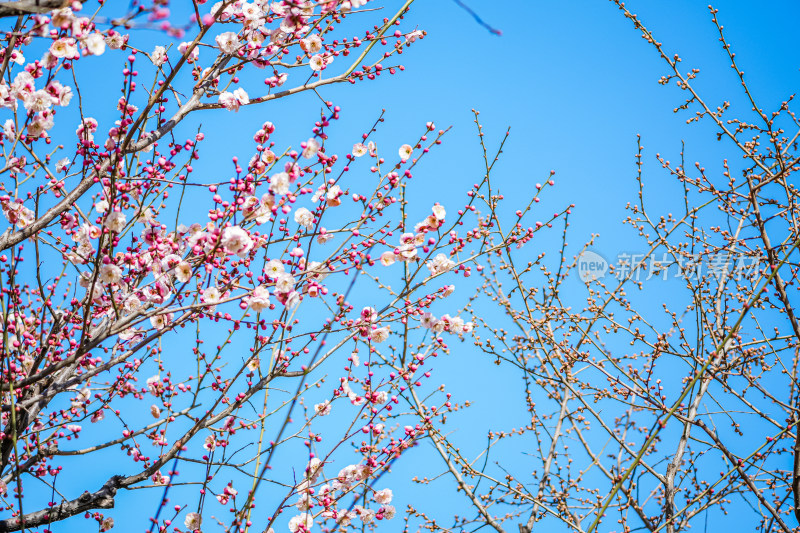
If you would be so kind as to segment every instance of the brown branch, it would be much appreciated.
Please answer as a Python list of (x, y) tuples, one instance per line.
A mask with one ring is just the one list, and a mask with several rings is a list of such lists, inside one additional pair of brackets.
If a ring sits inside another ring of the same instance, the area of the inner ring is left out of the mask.
[(77, 498), (72, 500), (63, 502), (57, 506), (26, 514), (21, 517), (0, 520), (0, 533), (16, 531), (36, 527), (68, 518), (92, 509), (108, 509), (114, 507), (114, 498), (118, 489), (122, 486), (123, 476), (112, 476), (100, 489), (93, 493), (86, 491)]
[[(6, 2), (0, 3), (0, 18), (5, 17), (30, 15), (33, 14), (43, 14), (58, 9), (70, 6), (70, 0), (18, 0), (16, 1)], [(82, 2), (85, 0), (79, 0)]]

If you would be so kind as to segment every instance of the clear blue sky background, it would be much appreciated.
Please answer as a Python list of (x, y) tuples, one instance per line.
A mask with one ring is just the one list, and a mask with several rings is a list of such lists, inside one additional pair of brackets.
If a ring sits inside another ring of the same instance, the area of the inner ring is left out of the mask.
[[(508, 209), (513, 212), (515, 198), (528, 199), (536, 182), (544, 181), (551, 169), (556, 170), (556, 188), (544, 194), (542, 220), (570, 203), (576, 203), (568, 241), (576, 250), (593, 232), (602, 235), (594, 249), (613, 261), (619, 251), (638, 251), (642, 244), (629, 229), (620, 229), (626, 203), (636, 200), (635, 164), (636, 134), (642, 134), (647, 180), (653, 191), (652, 208), (666, 212), (680, 212), (683, 196), (654, 159), (656, 151), (675, 161), (684, 139), (687, 162), (701, 161), (708, 170), (720, 170), (722, 158), (732, 154), (729, 144), (716, 142), (711, 128), (704, 125), (685, 125), (686, 115), (671, 112), (685, 97), (674, 86), (662, 87), (656, 81), (667, 72), (664, 63), (611, 2), (601, 0), (466, 2), (489, 24), (503, 32), (500, 37), (491, 34), (451, 0), (417, 0), (402, 27), (425, 29), (429, 35), (401, 55), (405, 73), (359, 84), (325, 87), (319, 92), (342, 108), (342, 118), (330, 132), (343, 153), (386, 107), (386, 119), (377, 141), (394, 147), (417, 138), (426, 121), (453, 127), (443, 144), (415, 172), (413, 193), (424, 210), (434, 200), (455, 211), (465, 191), (482, 176), (482, 160), (470, 109), (480, 110), (488, 144), (497, 144), (508, 126), (512, 133), (494, 175), (501, 191), (511, 197)], [(800, 4), (794, 1), (754, 2), (741, 0), (718, 3), (719, 16), (755, 94), (767, 111), (775, 108), (800, 86), (800, 49), (797, 45), (796, 23), (800, 18)], [(745, 116), (748, 106), (737, 93), (738, 84), (719, 42), (705, 3), (685, 0), (663, 1), (634, 0), (627, 3), (670, 52), (681, 54), (684, 69), (701, 68), (697, 85), (714, 107), (729, 99), (734, 105), (733, 115)], [(442, 361), (436, 373), (458, 400), (474, 400), (467, 425), (455, 418), (450, 428), (467, 455), (482, 448), (488, 429), (507, 429), (526, 424), (519, 378), (498, 370), (465, 345), (457, 349), (459, 360)], [(207, 138), (203, 161), (203, 176), (229, 175), (231, 155), (245, 156), (239, 149), (263, 121), (270, 120), (278, 126), (277, 145), (296, 143), (307, 138), (320, 110), (317, 97), (305, 95), (248, 109), (239, 113), (211, 112), (201, 116)], [(450, 493), (453, 485), (443, 480), (426, 489), (394, 484), (398, 511), (416, 497), (436, 502), (434, 513), (466, 510), (464, 498)], [(416, 475), (432, 477), (443, 470), (430, 453), (406, 459)], [(120, 530), (127, 531), (126, 520), (142, 514), (124, 498), (113, 513)], [(561, 229), (529, 244), (533, 252), (556, 251)], [(89, 96), (114, 102), (119, 93), (102, 82), (86, 90)], [(502, 461), (528, 468), (523, 450), (510, 450)], [(579, 303), (585, 289), (575, 281), (571, 297)], [(401, 2), (375, 0), (376, 5), (386, 4), (388, 17)], [(86, 524), (77, 519), (67, 523), (82, 531)], [(386, 530), (400, 530), (398, 521), (384, 524)], [(122, 52), (108, 51), (109, 61)], [(248, 88), (252, 97), (259, 87)]]

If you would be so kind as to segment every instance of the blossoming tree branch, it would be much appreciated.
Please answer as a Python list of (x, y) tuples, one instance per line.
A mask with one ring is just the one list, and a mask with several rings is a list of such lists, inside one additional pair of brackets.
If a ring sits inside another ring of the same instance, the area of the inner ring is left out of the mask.
[[(360, 0), (315, 2), (302, 0), (191, 2), (189, 24), (178, 26), (167, 1), (134, 2), (128, 7), (101, 2), (20, 1), (0, 4), (0, 14), (14, 23), (4, 34), (0, 72), (3, 165), (0, 204), (8, 225), (0, 235), (0, 285), (2, 289), (2, 411), (0, 497), (4, 510), (0, 531), (51, 530), (85, 519), (104, 532), (115, 526), (108, 509), (130, 507), (128, 496), (150, 505), (137, 527), (197, 531), (204, 527), (229, 531), (272, 530), (279, 522), (293, 532), (310, 530), (316, 522), (329, 530), (390, 520), (398, 513), (383, 475), (425, 436), (432, 417), (459, 407), (429, 381), (432, 362), (470, 334), (474, 324), (454, 306), (449, 314), (432, 314), (431, 306), (453, 294), (457, 280), (473, 274), (487, 255), (529, 240), (544, 223), (501, 230), (491, 218), (500, 198), (492, 195), (488, 173), (453, 208), (432, 200), (421, 220), (409, 220), (406, 190), (416, 165), (446, 134), (431, 123), (422, 126), (417, 140), (379, 148), (372, 139), (382, 117), (341, 155), (326, 147), (341, 110), (319, 94), (323, 85), (359, 84), (403, 70), (397, 58), (425, 33), (402, 25), (411, 0), (389, 17), (380, 17)], [(306, 92), (320, 95), (321, 117), (293, 147), (270, 141), (279, 125), (267, 122), (251, 134), (251, 145), (232, 158), (230, 176), (221, 180), (203, 169), (204, 132), (186, 133), (185, 124), (198, 113), (248, 112), (257, 105)], [(80, 92), (101, 57), (116, 60), (120, 94), (115, 109), (100, 109)], [(352, 18), (370, 22), (362, 37), (339, 36), (339, 25)], [(356, 308), (348, 299), (372, 285), (372, 305)], [(414, 390), (436, 393), (437, 405), (421, 406)], [(81, 475), (90, 471), (101, 474), (97, 482)], [(149, 45), (155, 29), (163, 44)]]
[[(493, 150), (476, 114), (481, 177), (442, 199), (415, 194), (423, 161), (446, 139), (447, 131), (427, 122), (413, 139), (378, 140), (383, 114), (353, 139), (342, 138), (336, 123), (347, 119), (325, 91), (337, 84), (356, 92), (403, 71), (401, 54), (413, 53), (427, 34), (405, 21), (414, 0), (396, 3), (393, 13), (364, 0), (103, 1), (19, 0), (0, 3), (1, 208), (6, 223), (0, 232), (0, 397), (0, 531), (51, 531), (90, 527), (165, 531), (296, 532), (378, 529), (531, 531), (546, 527), (569, 531), (680, 531), (743, 501), (736, 520), (766, 531), (794, 532), (800, 512), (800, 441), (798, 437), (798, 324), (792, 291), (798, 276), (797, 123), (788, 99), (774, 113), (759, 109), (713, 9), (710, 16), (747, 104), (742, 117), (733, 119), (730, 102), (715, 108), (695, 88), (696, 70), (687, 70), (622, 2), (611, 2), (664, 61), (668, 73), (659, 81), (689, 95), (675, 111), (695, 110), (688, 122), (709, 121), (741, 164), (723, 161), (721, 178), (699, 163), (657, 161), (684, 191), (675, 215), (652, 212), (641, 145), (637, 144), (635, 182), (640, 194), (626, 219), (645, 251), (634, 264), (610, 265), (617, 280), (579, 278), (581, 259), (566, 243), (571, 204), (543, 213), (540, 199), (555, 183), (554, 172), (507, 200), (492, 177), (506, 137)], [(489, 432), (484, 450), (471, 455), (450, 429), (468, 419), (470, 400), (452, 394), (436, 373), (455, 352), (469, 349), (506, 370), (514, 383), (498, 394), (521, 424)], [(300, 138), (281, 139), (288, 126), (261, 119), (251, 132), (236, 131), (236, 154), (219, 150), (203, 120), (216, 124), (312, 98), (320, 113)], [(444, 501), (400, 500), (398, 483), (430, 483), (446, 478), (456, 512), (447, 514)], [(687, 258), (718, 267), (741, 255), (757, 266), (743, 277), (729, 269), (689, 272)], [(660, 303), (659, 275), (679, 267), (678, 307)], [(564, 227), (553, 257), (530, 242), (557, 223)], [(120, 93), (109, 107), (93, 97), (98, 84)], [(575, 300), (567, 280), (580, 284), (582, 299)]]

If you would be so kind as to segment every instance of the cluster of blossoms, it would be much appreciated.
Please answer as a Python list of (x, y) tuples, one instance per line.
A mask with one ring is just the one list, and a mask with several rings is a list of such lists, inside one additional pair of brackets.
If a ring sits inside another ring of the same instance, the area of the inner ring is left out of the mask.
[[(383, 252), (380, 257), (380, 262), (385, 266), (391, 265), (397, 261), (415, 261), (418, 257), (418, 248), (434, 243), (435, 240), (427, 234), (437, 231), (444, 223), (446, 212), (443, 206), (437, 204), (432, 207), (432, 213), (421, 222), (416, 224), (413, 233), (405, 233), (401, 235), (399, 247)], [(455, 263), (443, 254), (438, 254), (436, 258), (427, 265), (433, 275), (444, 273), (455, 267)]]
[(448, 332), (459, 336), (472, 331), (474, 326), (472, 322), (466, 322), (461, 318), (457, 316), (453, 317), (447, 314), (442, 315), (438, 320), (433, 314), (427, 312), (422, 315), (419, 323), (425, 328), (430, 330), (436, 334), (444, 332)]
[(387, 488), (379, 490), (369, 489), (373, 502), (378, 505), (376, 509), (354, 504), (351, 511), (336, 505), (345, 495), (354, 494), (370, 479), (371, 470), (369, 466), (362, 464), (345, 466), (336, 477), (325, 483), (318, 481), (322, 474), (323, 466), (321, 459), (313, 457), (305, 470), (306, 478), (296, 487), (297, 499), (295, 506), (301, 513), (290, 519), (288, 526), (291, 533), (308, 531), (312, 528), (315, 515), (324, 520), (330, 520), (342, 527), (346, 527), (355, 519), (359, 519), (364, 524), (369, 524), (375, 520), (392, 519), (397, 512), (391, 504), (393, 496), (392, 490)]
[[(0, 107), (17, 110), (20, 100), (26, 112), (26, 135), (31, 141), (45, 136), (54, 125), (55, 106), (67, 107), (75, 96), (71, 88), (52, 78), (51, 71), (61, 63), (68, 64), (85, 56), (99, 56), (105, 52), (109, 37), (97, 31), (91, 18), (77, 16), (70, 7), (54, 10), (49, 17), (42, 15), (34, 17), (35, 23), (31, 36), (53, 40), (40, 59), (28, 62), (20, 49), (4, 50), (4, 54), (9, 53), (10, 59), (14, 64), (24, 66), (23, 70), (15, 75), (10, 85), (0, 80)], [(4, 124), (3, 133), (6, 138), (14, 139), (18, 134), (13, 120), (9, 119)], [(111, 47), (118, 48), (117, 43), (112, 39)], [(44, 84), (36, 81), (44, 78)], [(109, 36), (115, 33), (111, 29)]]
[[(55, 479), (62, 467), (60, 454), (44, 453), (76, 440), (98, 439), (97, 449), (122, 449), (121, 460), (138, 471), (123, 479), (112, 478), (119, 498), (134, 486), (174, 487), (173, 498), (200, 499), (197, 508), (187, 502), (184, 527), (197, 532), (213, 506), (232, 506), (231, 525), (241, 527), (256, 496), (237, 491), (230, 459), (234, 443), (252, 442), (253, 429), (280, 427), (267, 418), (285, 416), (286, 427), (309, 432), (303, 453), (312, 455), (302, 484), (293, 487), (300, 515), (288, 521), (290, 531), (308, 531), (316, 520), (344, 527), (356, 519), (365, 524), (395, 516), (391, 489), (372, 490), (373, 482), (424, 433), (423, 415), (394, 410), (407, 388), (425, 385), (424, 355), (402, 364), (382, 360), (396, 350), (389, 341), (404, 326), (462, 335), (473, 326), (458, 318), (418, 319), (442, 291), (427, 294), (424, 286), (397, 295), (351, 287), (396, 261), (424, 263), (433, 276), (465, 268), (442, 251), (456, 232), (442, 233), (446, 210), (437, 203), (412, 232), (399, 235), (391, 218), (400, 216), (405, 186), (423, 142), (440, 143), (429, 123), (417, 143), (401, 145), (397, 164), (386, 172), (369, 132), (341, 159), (326, 140), (340, 109), (325, 101), (328, 112), (291, 149), (274, 145), (275, 124), (264, 122), (251, 137), (256, 146), (242, 160), (232, 157), (233, 173), (220, 181), (218, 170), (198, 162), (203, 133), (186, 134), (179, 122), (196, 109), (223, 108), (233, 110), (284, 94), (272, 91), (287, 82), (287, 69), (301, 67), (322, 83), (319, 72), (359, 47), (388, 46), (383, 62), (422, 34), (391, 31), (403, 13), (361, 38), (335, 39), (329, 34), (348, 12), (366, 2), (238, 1), (217, 3), (192, 22), (207, 31), (203, 41), (186, 38), (172, 25), (167, 32), (184, 42), (144, 54), (129, 36), (114, 30), (99, 31), (77, 6), (27, 18), (36, 28), (20, 31), (47, 41), (43, 59), (26, 63), (22, 50), (29, 40), (10, 51), (6, 82), (0, 82), (0, 104), (8, 115), (0, 138), (10, 179), (0, 184), (0, 206), (10, 226), (1, 236), (0, 273), (4, 286), (20, 287), (6, 296), (4, 379), (14, 383), (15, 404), (31, 415), (17, 431), (19, 450), (7, 452), (2, 476), (19, 476), (9, 465), (25, 465), (27, 475)], [(85, 96), (64, 141), (45, 154), (57, 107), (75, 105), (81, 78), (74, 61), (121, 48), (123, 94), (111, 119)], [(351, 417), (338, 435), (324, 437), (292, 416), (295, 400), (306, 393), (305, 376), (351, 343), (350, 365), (334, 379), (332, 395), (314, 404), (312, 417)], [(250, 98), (237, 73), (251, 67), (266, 69), (267, 96)], [(355, 453), (335, 478), (323, 478), (323, 461), (313, 455), (326, 447), (338, 456)], [(337, 81), (372, 79), (396, 68), (365, 64)], [(191, 468), (170, 468), (171, 461), (213, 466), (197, 494)], [(370, 438), (352, 451), (340, 445), (349, 438), (347, 427)], [(165, 2), (158, 1), (147, 11), (150, 22), (166, 21)], [(296, 396), (270, 383), (276, 379), (300, 382)], [(345, 505), (343, 497), (366, 493), (370, 504)], [(30, 510), (42, 495), (44, 508), (53, 496), (30, 489)], [(112, 517), (93, 513), (102, 531), (114, 527)], [(375, 184), (348, 177), (361, 171), (376, 174)], [(278, 435), (274, 445), (290, 450), (297, 440)], [(11, 427), (10, 408), (3, 408), (0, 426)], [(447, 342), (437, 337), (433, 349), (448, 352)], [(263, 412), (249, 412), (263, 394)], [(305, 75), (296, 91), (312, 89)], [(164, 341), (170, 333), (184, 335), (179, 342)], [(181, 88), (178, 80), (193, 77), (195, 83)], [(226, 327), (230, 338), (214, 342)], [(244, 345), (238, 340), (245, 332), (253, 335)], [(153, 74), (152, 85), (136, 77)], [(377, 163), (361, 168), (367, 155)], [(75, 73), (74, 91), (65, 83)]]

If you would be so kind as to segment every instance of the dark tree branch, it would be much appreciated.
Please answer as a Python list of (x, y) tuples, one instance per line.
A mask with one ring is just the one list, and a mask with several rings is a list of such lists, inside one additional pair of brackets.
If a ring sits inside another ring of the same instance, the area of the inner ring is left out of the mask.
[(51, 508), (29, 513), (23, 516), (4, 520), (0, 520), (0, 533), (18, 531), (24, 528), (36, 527), (68, 518), (92, 509), (108, 509), (114, 507), (114, 500), (117, 490), (122, 485), (123, 476), (114, 476), (105, 483), (100, 489), (93, 493), (85, 492), (74, 500), (63, 502), (59, 505)]
[(44, 14), (56, 9), (66, 7), (70, 5), (70, 0), (15, 0), (17, 1), (5, 2), (0, 3), (0, 17), (6, 17), (36, 14)]

